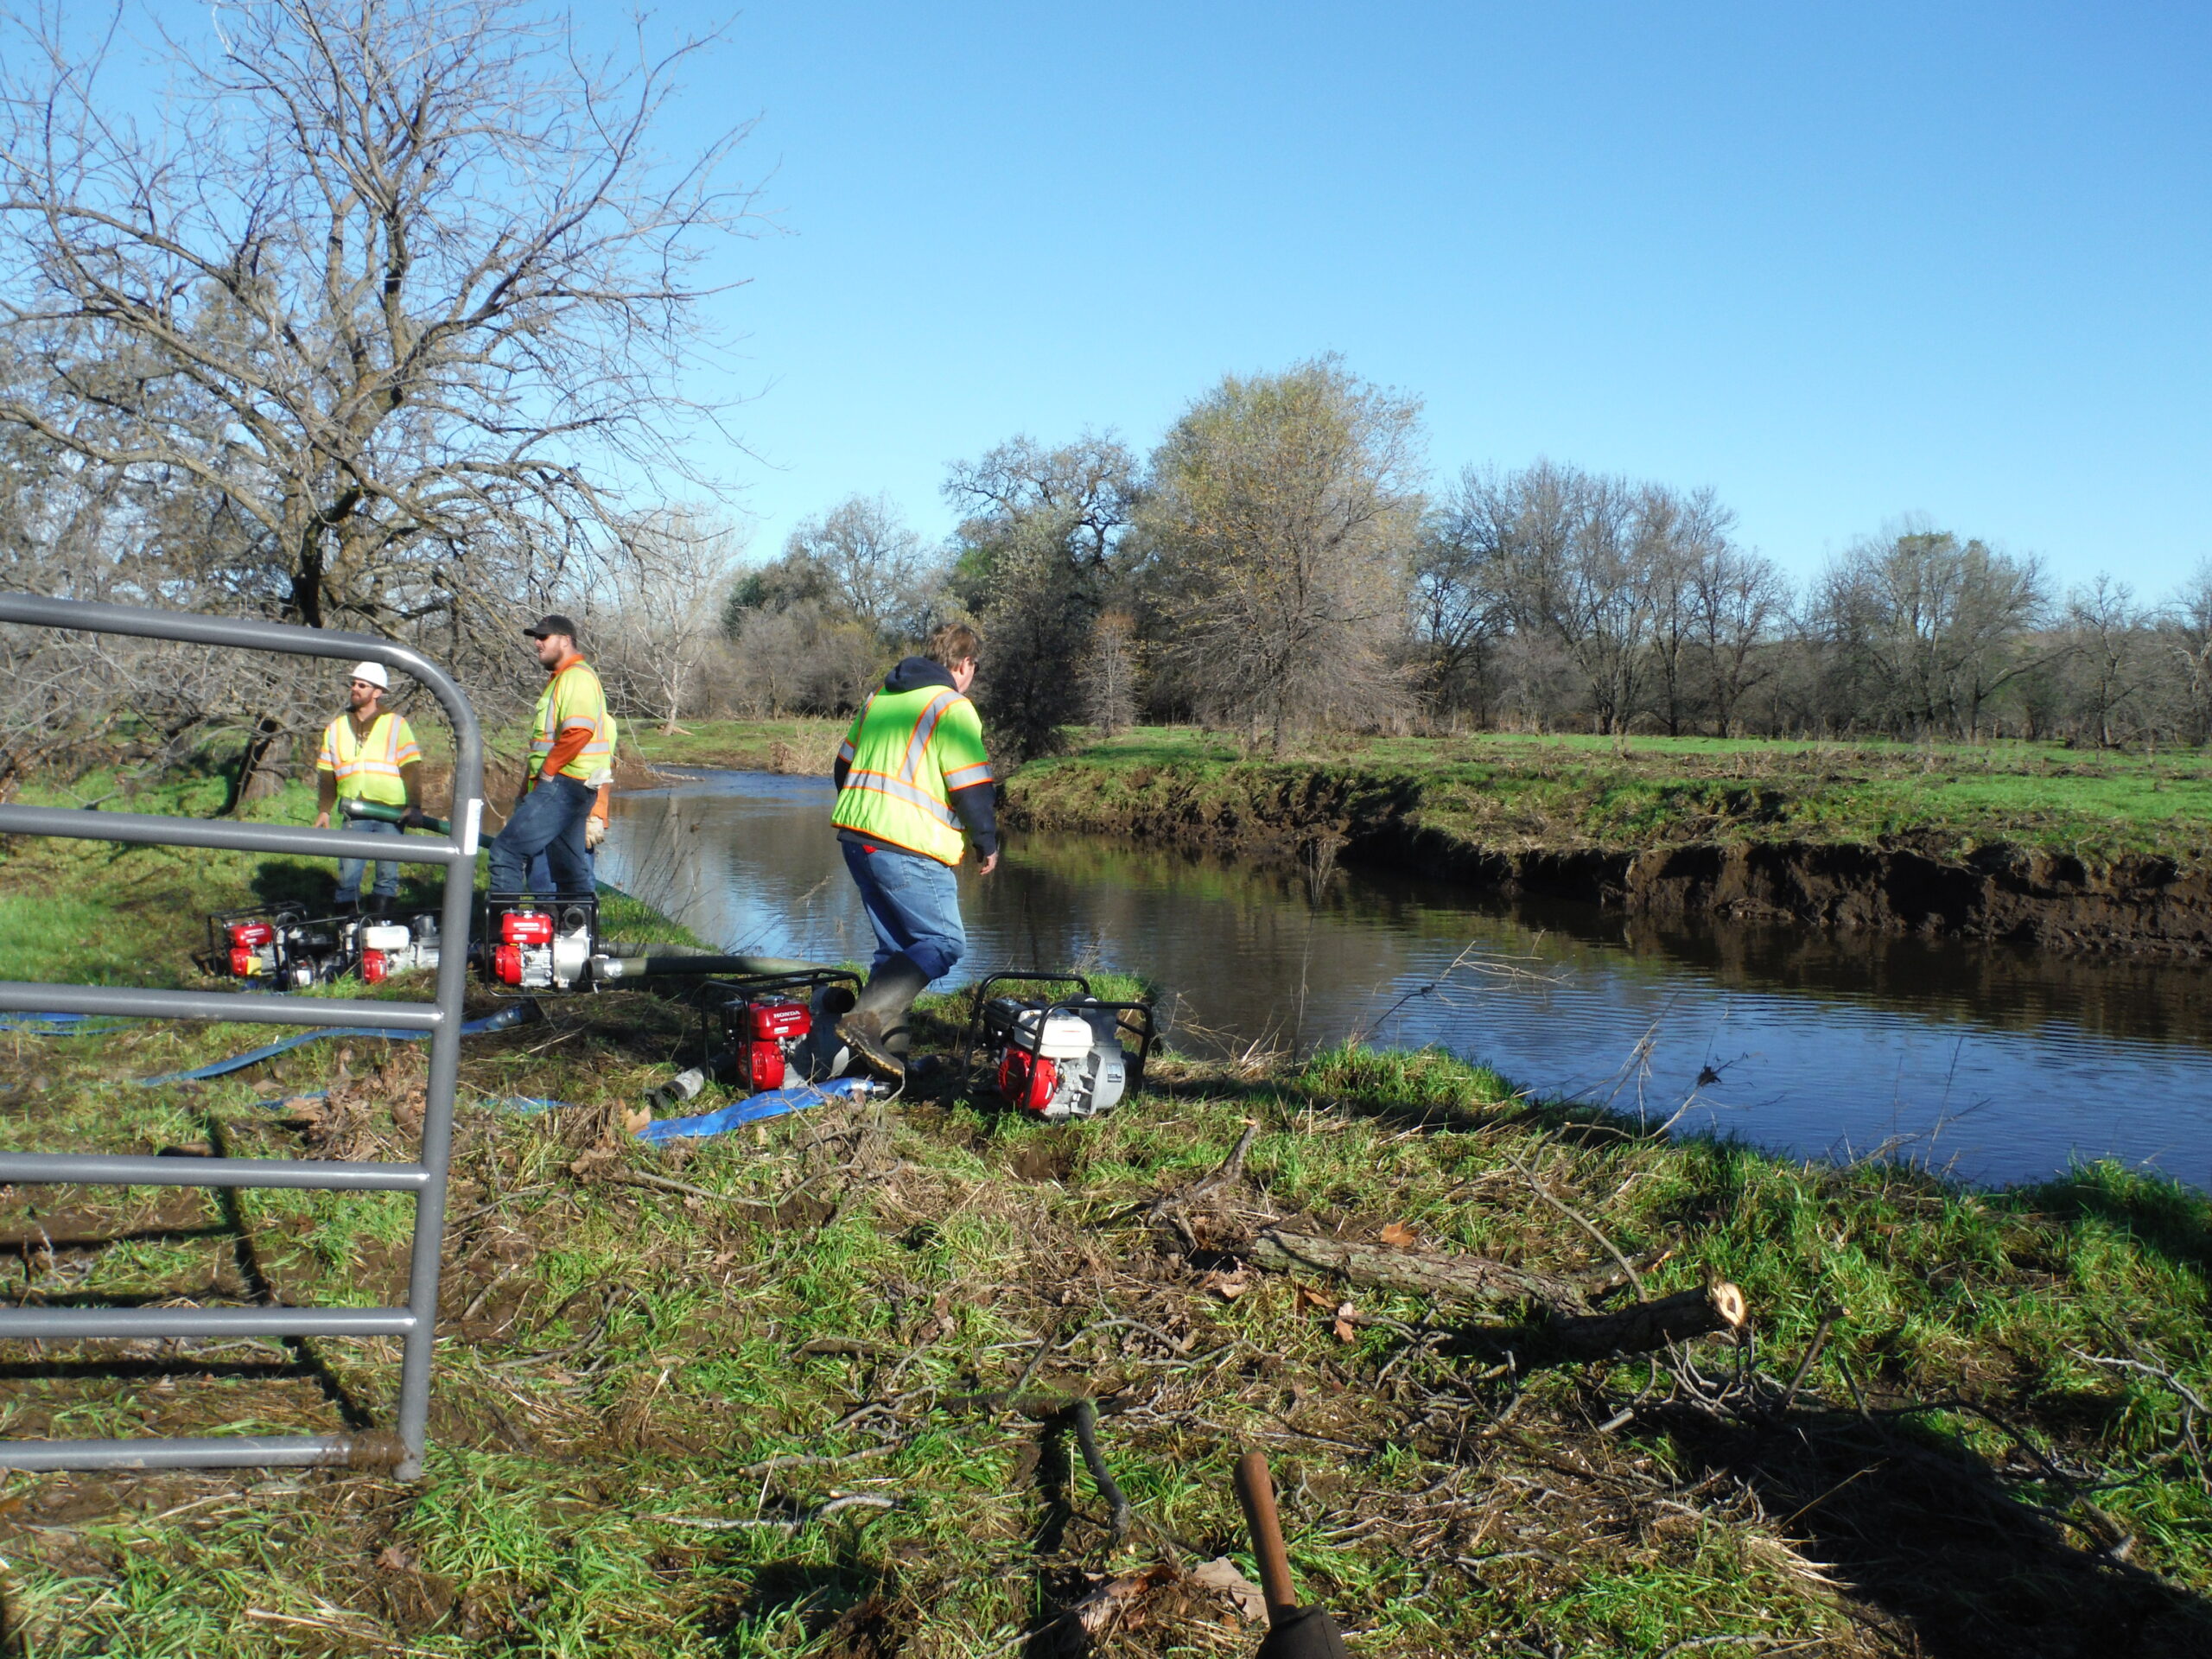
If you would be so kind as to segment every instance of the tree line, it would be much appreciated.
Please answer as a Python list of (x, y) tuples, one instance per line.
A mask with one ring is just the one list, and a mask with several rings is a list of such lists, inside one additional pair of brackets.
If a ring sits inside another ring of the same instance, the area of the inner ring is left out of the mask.
[(944, 616), (976, 621), (988, 642), (977, 694), (1001, 741), (1025, 755), (1051, 749), (1075, 726), (1113, 730), (1140, 720), (1205, 722), (1263, 749), (1313, 729), (1988, 739), (2011, 735), (2091, 744), (2204, 743), (2212, 734), (2212, 559), (2177, 593), (2150, 601), (2107, 575), (2062, 594), (2036, 561), (1916, 520), (1862, 538), (1802, 584), (1737, 538), (1735, 516), (1713, 492), (1592, 473), (1543, 460), (1516, 470), (1470, 466), (1438, 489), (1422, 475), (1419, 406), (1325, 356), (1275, 373), (1228, 377), (1192, 403), (1148, 457), (1095, 434), (1055, 448), (1019, 436), (948, 471), (944, 497), (963, 515), (948, 546), (931, 554), (886, 499), (855, 497), (795, 530), (779, 557), (736, 582), (723, 609), (723, 647), (701, 689), (733, 713), (843, 713), (863, 696), (889, 655)]
[[(2212, 565), (2173, 594), (2142, 595), (2107, 577), (2062, 594), (2035, 562), (1929, 524), (1893, 525), (1799, 583), (1745, 545), (1713, 493), (1538, 464), (1430, 476), (1416, 400), (1365, 382), (1332, 356), (1222, 381), (1194, 399), (1148, 454), (1096, 432), (1052, 445), (1020, 435), (949, 468), (943, 489), (959, 521), (947, 545), (928, 545), (886, 497), (856, 494), (809, 519), (759, 564), (699, 457), (729, 448), (726, 408), (695, 397), (690, 369), (714, 347), (715, 253), (749, 225), (752, 195), (725, 175), (743, 125), (667, 156), (654, 135), (709, 38), (658, 40), (641, 21), (634, 51), (594, 58), (560, 14), (522, 0), (268, 0), (188, 37), (151, 15), (124, 29), (62, 7), (0, 11), (0, 587), (367, 632), (415, 645), (449, 664), (492, 721), (518, 716), (537, 685), (516, 628), (548, 609), (578, 615), (620, 711), (668, 726), (692, 713), (842, 713), (937, 620), (976, 621), (989, 640), (979, 693), (999, 743), (1017, 756), (1139, 720), (1206, 721), (1263, 749), (1316, 728), (2062, 737), (2079, 743), (2204, 742), (2212, 728)], [(0, 785), (55, 760), (156, 768), (224, 747), (242, 801), (297, 758), (336, 700), (329, 667), (0, 627)], [(137, 79), (111, 86), (107, 59), (143, 41)]]

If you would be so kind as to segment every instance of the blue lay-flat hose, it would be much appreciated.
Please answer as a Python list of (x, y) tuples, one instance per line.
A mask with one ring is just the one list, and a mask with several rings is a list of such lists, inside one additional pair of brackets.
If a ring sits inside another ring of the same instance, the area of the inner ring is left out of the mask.
[[(426, 1040), (429, 1033), (375, 1027), (321, 1027), (242, 1054), (194, 1069), (137, 1080), (139, 1085), (149, 1087), (175, 1083), (203, 1080), (228, 1074), (318, 1040), (344, 1037), (382, 1038), (395, 1040)], [(540, 1014), (536, 1004), (525, 999), (508, 1004), (492, 1015), (464, 1024), (460, 1029), (463, 1036), (483, 1034), (524, 1024)]]

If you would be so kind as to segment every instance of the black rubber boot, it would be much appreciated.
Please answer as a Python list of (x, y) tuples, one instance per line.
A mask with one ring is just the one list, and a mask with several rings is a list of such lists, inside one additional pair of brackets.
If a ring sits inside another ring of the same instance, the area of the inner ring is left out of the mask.
[(905, 1014), (930, 979), (904, 953), (893, 955), (872, 975), (852, 1011), (837, 1022), (836, 1033), (870, 1069), (892, 1081), (905, 1077)]
[(382, 920), (390, 917), (396, 900), (392, 895), (372, 894), (364, 902), (362, 912), (365, 919)]
[(856, 1006), (856, 993), (844, 983), (819, 987), (810, 1001), (810, 1032), (793, 1052), (793, 1063), (803, 1080), (811, 1083), (824, 1082), (843, 1075), (850, 1062), (851, 1048), (839, 1039), (836, 1028), (837, 1021)]

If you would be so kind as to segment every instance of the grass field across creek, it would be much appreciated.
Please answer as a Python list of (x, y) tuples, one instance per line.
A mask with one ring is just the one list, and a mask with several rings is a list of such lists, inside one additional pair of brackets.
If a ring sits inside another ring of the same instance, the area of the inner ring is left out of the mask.
[[(2202, 1195), (2101, 1166), (2029, 1190), (1974, 1194), (1897, 1168), (1809, 1166), (1520, 1098), (1503, 1079), (1440, 1056), (1348, 1050), (1247, 1068), (1167, 1060), (1113, 1117), (1068, 1128), (1021, 1122), (980, 1096), (822, 1109), (664, 1151), (635, 1141), (626, 1120), (699, 1031), (682, 1003), (624, 992), (543, 1000), (547, 1020), (467, 1047), (429, 1470), (412, 1486), (378, 1471), (10, 1476), (0, 1487), (0, 1587), (10, 1650), (22, 1655), (1249, 1655), (1259, 1633), (1194, 1570), (1224, 1553), (1250, 1574), (1228, 1471), (1247, 1446), (1271, 1453), (1302, 1588), (1336, 1614), (1356, 1654), (2199, 1654), (2212, 1649), (2212, 1352), (2206, 1317), (2212, 1211)], [(0, 1138), (16, 1148), (405, 1157), (421, 1095), (418, 1046), (327, 1041), (202, 1086), (138, 1089), (128, 1082), (256, 1046), (266, 1028), (144, 1025), (98, 1039), (0, 1038)], [(397, 1198), (14, 1187), (0, 1191), (0, 1259), (18, 1300), (397, 1300), (410, 1211)], [(19, 1348), (0, 1356), (0, 1432), (11, 1435), (334, 1432), (387, 1423), (397, 1344), (315, 1341)], [(16, 839), (0, 855), (0, 976), (192, 984), (202, 912), (316, 887), (323, 872), (283, 861)], [(1417, 1263), (1510, 1263), (1564, 1306), (1430, 1296), (1281, 1264), (1265, 1240), (1305, 1234)], [(1752, 1325), (1649, 1352), (1571, 1357), (1573, 1322), (1720, 1280), (1743, 1287)], [(1095, 1401), (1100, 1452), (1129, 1505), (1120, 1538), (1071, 1429), (1076, 1400)], [(212, 785), (138, 800), (139, 810), (210, 810)], [(619, 902), (612, 932), (674, 931)], [(298, 790), (254, 810), (302, 818)]]

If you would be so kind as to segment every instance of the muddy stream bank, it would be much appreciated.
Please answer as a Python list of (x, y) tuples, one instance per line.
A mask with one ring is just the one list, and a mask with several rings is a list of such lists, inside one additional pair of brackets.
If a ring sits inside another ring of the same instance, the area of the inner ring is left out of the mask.
[[(1521, 884), (1491, 890), (1362, 860), (1326, 871), (1075, 834), (1017, 831), (996, 875), (962, 874), (971, 950), (961, 972), (1086, 963), (1144, 974), (1165, 988), (1179, 1046), (1199, 1051), (1272, 1046), (1301, 1051), (1360, 1032), (1385, 1045), (1440, 1045), (1545, 1093), (1577, 1093), (1801, 1154), (1855, 1158), (1883, 1149), (1986, 1183), (2041, 1179), (2078, 1158), (2112, 1156), (2212, 1188), (2212, 965), (2184, 957), (2048, 950), (2017, 940), (1802, 925), (1775, 908), (1725, 913), (1691, 906), (1609, 906)], [(827, 824), (827, 780), (753, 772), (701, 772), (664, 788), (621, 795), (603, 874), (726, 948), (837, 958), (864, 957), (870, 940)]]

